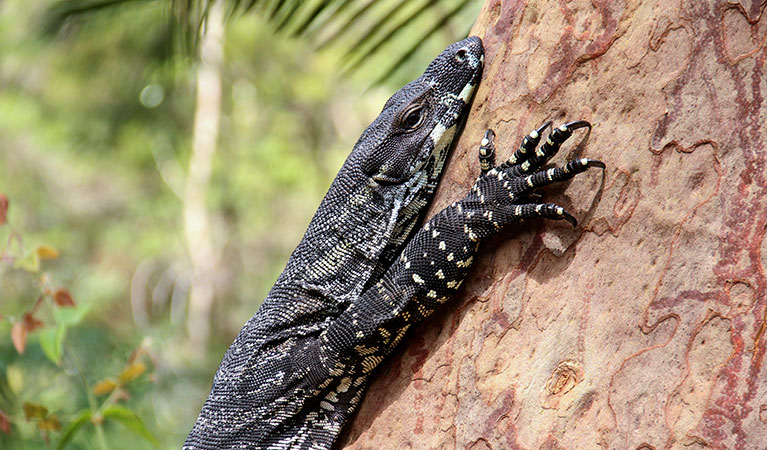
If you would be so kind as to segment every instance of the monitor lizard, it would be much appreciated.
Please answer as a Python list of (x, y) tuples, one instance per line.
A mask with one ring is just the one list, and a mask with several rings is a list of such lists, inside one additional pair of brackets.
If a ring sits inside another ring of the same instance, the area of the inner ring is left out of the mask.
[(257, 313), (246, 323), (226, 353), (213, 380), (212, 388), (183, 449), (329, 449), (360, 401), (371, 373), (402, 339), (410, 327), (430, 315), (457, 290), (468, 273), (481, 240), (522, 219), (536, 217), (567, 220), (575, 226), (575, 219), (557, 205), (531, 202), (529, 195), (537, 187), (569, 179), (591, 167), (605, 167), (601, 162), (584, 158), (572, 161), (561, 168), (540, 169), (575, 129), (591, 125), (580, 120), (553, 129), (545, 143), (538, 148), (541, 137), (549, 122), (531, 133), (508, 161), (495, 166), (494, 132), (488, 129), (478, 151), (482, 173), (466, 196), (433, 216), (420, 230), (416, 227), (434, 193), (450, 149), (468, 115), (470, 99), (481, 78), (484, 56), (481, 39), (472, 36), (449, 46), (429, 64), (422, 76), (397, 91), (385, 104), (382, 111), (360, 137), (326, 194), (300, 242)]

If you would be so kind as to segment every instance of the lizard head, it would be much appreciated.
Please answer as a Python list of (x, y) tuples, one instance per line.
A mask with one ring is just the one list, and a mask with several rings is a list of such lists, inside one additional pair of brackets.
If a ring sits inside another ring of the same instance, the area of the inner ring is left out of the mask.
[(423, 75), (397, 91), (386, 103), (381, 113), (360, 138), (360, 142), (366, 142), (367, 147), (361, 167), (371, 180), (386, 189), (393, 186), (406, 187), (408, 191), (419, 191), (424, 188), (432, 193), (438, 181), (450, 146), (460, 127), (475, 87), (479, 82), (482, 69), (483, 51), (481, 40), (476, 37), (470, 37), (451, 45), (429, 64)]
[(478, 37), (470, 37), (449, 46), (429, 64), (423, 75), (399, 90), (386, 103), (382, 112), (363, 134), (358, 144), (364, 142), (364, 148), (354, 148), (365, 152), (360, 154), (362, 175), (367, 178), (367, 187), (379, 206), (389, 211), (388, 220), (383, 236), (385, 240), (384, 248), (379, 248), (379, 265), (393, 258), (410, 235), (416, 223), (425, 212), (439, 181), (448, 153), (466, 118), (473, 93), (480, 80), (484, 58), (482, 42)]
[(366, 284), (376, 279), (376, 275), (388, 267), (408, 238), (435, 191), (451, 145), (466, 117), (471, 97), (480, 79), (483, 60), (483, 48), (480, 38), (470, 37), (451, 45), (432, 61), (422, 75), (396, 92), (386, 103), (381, 113), (363, 133), (335, 179), (278, 283), (284, 285), (292, 284), (316, 290), (326, 297), (343, 303), (358, 296)]

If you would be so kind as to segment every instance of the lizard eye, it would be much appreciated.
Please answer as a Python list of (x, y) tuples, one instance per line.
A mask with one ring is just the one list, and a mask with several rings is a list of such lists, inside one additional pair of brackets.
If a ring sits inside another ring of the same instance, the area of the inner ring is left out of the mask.
[(413, 131), (420, 127), (423, 123), (426, 115), (425, 112), (425, 108), (421, 105), (413, 105), (403, 112), (400, 122), (402, 127), (409, 131)]

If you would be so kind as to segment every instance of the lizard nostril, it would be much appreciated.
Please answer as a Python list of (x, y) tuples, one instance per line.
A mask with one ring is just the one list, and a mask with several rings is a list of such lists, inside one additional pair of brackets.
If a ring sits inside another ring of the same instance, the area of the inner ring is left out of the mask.
[(461, 48), (456, 52), (455, 57), (456, 61), (460, 63), (464, 61), (467, 53), (467, 51), (465, 48)]

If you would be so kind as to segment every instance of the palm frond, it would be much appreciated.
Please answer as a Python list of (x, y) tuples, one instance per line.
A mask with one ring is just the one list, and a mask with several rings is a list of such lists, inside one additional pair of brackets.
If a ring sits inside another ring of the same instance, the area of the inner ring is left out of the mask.
[(44, 35), (49, 36), (57, 34), (67, 23), (78, 18), (113, 8), (123, 6), (130, 3), (145, 2), (150, 0), (62, 0), (52, 5), (44, 12), (42, 23), (42, 31)]
[[(387, 33), (379, 37), (374, 44), (365, 50), (361, 50), (356, 54), (357, 58), (346, 70), (347, 73), (354, 71), (385, 44), (390, 41), (399, 33), (405, 30), (408, 25), (428, 11), (429, 9), (437, 0), (429, 0), (424, 3), (415, 11), (398, 23), (393, 26)], [(361, 42), (360, 49), (364, 43)]]
[[(442, 30), (441, 44), (464, 37), (453, 30), (466, 30), (470, 24), (459, 26), (453, 23), (460, 14), (472, 10), (477, 11), (483, 2), (476, 0), (229, 0), (227, 15), (231, 19), (243, 14), (259, 14), (271, 23), (275, 32), (308, 38), (316, 44), (318, 50), (331, 47), (340, 48), (342, 52), (341, 60), (346, 73), (352, 73), (369, 64), (386, 44), (400, 50), (378, 80), (385, 80), (409, 61), (429, 40)], [(177, 52), (194, 56), (212, 2), (221, 0), (165, 0), (173, 27)], [(60, 0), (48, 8), (45, 17), (44, 29), (48, 35), (58, 33), (64, 25), (73, 19), (113, 8), (151, 0)]]
[(331, 0), (324, 0), (315, 7), (303, 22), (298, 25), (293, 33), (294, 36), (296, 36), (304, 34), (320, 15), (325, 10), (329, 7), (331, 7), (335, 4), (336, 6), (334, 11), (335, 15), (342, 13), (348, 6), (352, 4), (352, 0), (345, 0), (341, 2), (335, 2)]
[[(396, 57), (390, 58), (393, 62), (379, 78), (379, 82), (386, 79), (408, 62), (422, 47), (440, 31), (445, 32), (441, 44), (461, 38), (466, 34), (457, 35), (454, 28), (466, 33), (471, 24), (456, 25), (453, 21), (462, 13), (471, 10), (478, 11), (482, 2), (477, 0), (250, 0), (231, 0), (230, 5), (233, 15), (249, 13), (261, 14), (273, 24), (275, 32), (305, 37), (317, 43), (318, 50), (333, 47), (342, 48), (342, 61), (345, 73), (353, 73), (370, 62), (385, 45), (396, 41), (396, 48), (402, 49)], [(169, 0), (175, 5), (174, 10), (187, 9), (186, 16), (203, 17), (206, 0)], [(200, 33), (201, 27), (194, 28), (194, 23), (188, 21), (189, 27), (184, 32), (194, 35)]]
[[(367, 1), (363, 4), (358, 0), (354, 0), (353, 3), (361, 4), (360, 7), (355, 10), (350, 17), (347, 18), (342, 25), (336, 27), (336, 31), (331, 36), (324, 40), (319, 44), (319, 48), (324, 48), (335, 42), (338, 38), (351, 29), (353, 24), (361, 20), (374, 4), (374, 0)], [(324, 25), (329, 27), (336, 20), (340, 22), (342, 18), (336, 18), (336, 19), (327, 21)]]
[(386, 80), (395, 72), (400, 68), (401, 62), (409, 59), (416, 53), (420, 46), (420, 43), (425, 41), (437, 32), (445, 27), (448, 22), (463, 10), (472, 0), (463, 0), (452, 9), (443, 15), (441, 17), (435, 24), (422, 35), (420, 39), (415, 41), (413, 45), (402, 55), (401, 60), (394, 63), (386, 70), (382, 74), (373, 84), (379, 84)]

